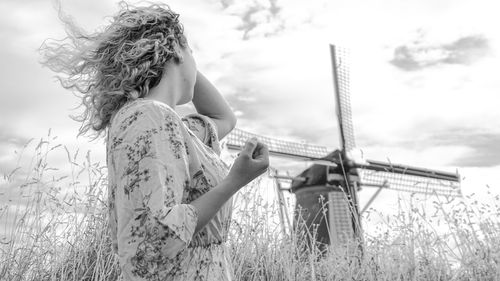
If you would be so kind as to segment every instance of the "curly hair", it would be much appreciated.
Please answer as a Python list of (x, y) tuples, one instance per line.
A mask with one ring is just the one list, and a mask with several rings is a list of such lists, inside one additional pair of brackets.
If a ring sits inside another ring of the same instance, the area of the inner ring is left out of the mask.
[(42, 55), (42, 64), (58, 74), (56, 77), (64, 88), (78, 92), (81, 99), (81, 105), (86, 109), (80, 114), (71, 118), (82, 123), (79, 131), (78, 136), (88, 133), (92, 128), (95, 138), (99, 137), (109, 125), (112, 117), (127, 101), (146, 96), (151, 88), (158, 84), (163, 74), (165, 64), (173, 59), (177, 63), (182, 62), (181, 48), (187, 47), (187, 41), (183, 33), (183, 25), (178, 21), (179, 15), (174, 12), (166, 4), (150, 4), (146, 7), (133, 6), (121, 0), (119, 4), (120, 10), (112, 19), (109, 25), (97, 32), (88, 34), (78, 27), (68, 15), (64, 14), (59, 3), (58, 12), (59, 18), (64, 24), (67, 37), (61, 40), (45, 40), (39, 50)]

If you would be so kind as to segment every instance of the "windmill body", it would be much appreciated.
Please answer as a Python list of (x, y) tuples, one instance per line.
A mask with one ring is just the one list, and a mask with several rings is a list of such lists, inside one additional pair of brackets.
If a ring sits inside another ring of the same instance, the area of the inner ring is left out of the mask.
[[(271, 156), (277, 156), (297, 160), (307, 161), (313, 164), (298, 175), (293, 177), (280, 175), (274, 167), (272, 176), (277, 182), (276, 189), (280, 206), (287, 208), (281, 193), (287, 190), (295, 194), (296, 202), (294, 217), (294, 226), (302, 217), (309, 230), (317, 233), (315, 239), (321, 244), (327, 245), (334, 244), (345, 244), (354, 239), (363, 240), (362, 229), (360, 219), (361, 213), (365, 211), (383, 189), (388, 189), (406, 192), (444, 196), (461, 196), (460, 185), (460, 178), (458, 174), (411, 166), (373, 160), (359, 160), (351, 156), (355, 150), (354, 131), (350, 101), (350, 86), (347, 56), (346, 52), (330, 45), (336, 111), (340, 140), (340, 148), (330, 153), (325, 146), (287, 141), (255, 134), (236, 128), (227, 136), (223, 143), (228, 149), (238, 151), (242, 149), (246, 140), (254, 136), (267, 145)], [(361, 211), (358, 201), (358, 191), (364, 187), (374, 187), (378, 189)], [(281, 221), (283, 225), (290, 224), (285, 217), (287, 210), (280, 210)], [(282, 188), (281, 181), (289, 182), (289, 188)]]

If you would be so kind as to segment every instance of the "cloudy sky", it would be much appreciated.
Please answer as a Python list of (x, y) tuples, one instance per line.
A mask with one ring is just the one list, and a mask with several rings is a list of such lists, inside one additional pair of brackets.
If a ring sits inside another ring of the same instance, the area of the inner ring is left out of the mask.
[[(462, 185), (464, 194), (485, 193), (487, 184), (500, 191), (500, 109), (498, 66), (500, 62), (500, 25), (494, 1), (436, 0), (381, 1), (293, 0), (163, 0), (179, 13), (200, 69), (219, 89), (237, 114), (239, 128), (260, 134), (295, 141), (305, 141), (326, 146), (333, 150), (338, 147), (338, 140), (328, 43), (333, 43), (350, 49), (353, 120), (357, 144), (367, 158), (451, 171), (458, 169), (464, 179)], [(69, 118), (68, 114), (77, 114), (78, 99), (58, 85), (49, 70), (40, 66), (37, 49), (45, 38), (64, 38), (64, 32), (50, 0), (2, 0), (0, 23), (0, 79), (3, 91), (0, 97), (0, 172), (5, 173), (16, 167), (13, 152), (31, 138), (39, 138), (47, 134), (49, 128), (70, 151), (91, 149), (96, 161), (105, 162), (103, 142), (90, 143), (86, 138), (75, 138), (80, 125)], [(90, 0), (86, 1), (62, 0), (63, 7), (85, 30), (92, 31), (104, 25), (117, 10), (116, 1)], [(192, 104), (177, 108), (181, 115), (194, 111)], [(382, 206), (393, 194), (385, 193), (378, 202)], [(52, 165), (65, 162), (62, 156), (53, 160)], [(362, 195), (362, 201), (369, 197), (371, 190)]]

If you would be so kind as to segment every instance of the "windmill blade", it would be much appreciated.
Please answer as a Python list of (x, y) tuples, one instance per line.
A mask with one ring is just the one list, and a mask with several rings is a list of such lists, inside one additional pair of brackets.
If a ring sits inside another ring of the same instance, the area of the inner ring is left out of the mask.
[(334, 162), (324, 159), (324, 156), (328, 154), (328, 149), (324, 146), (288, 141), (255, 134), (242, 130), (238, 128), (234, 128), (226, 137), (224, 141), (228, 149), (235, 150), (240, 150), (244, 147), (245, 143), (249, 138), (256, 137), (262, 142), (267, 145), (270, 155), (293, 158), (300, 160), (312, 161), (312, 163), (330, 166), (337, 166)]
[(371, 160), (366, 160), (367, 164), (356, 164), (361, 180), (361, 186), (381, 186), (385, 185), (389, 189), (413, 193), (459, 197), (461, 196), (460, 182), (460, 178), (458, 174), (422, 168), (414, 167)]
[[(356, 178), (351, 174), (351, 170), (357, 175), (356, 167), (352, 167), (348, 158), (352, 150), (356, 147), (355, 143), (350, 98), (350, 82), (348, 57), (346, 50), (330, 45), (330, 49), (332, 61), (333, 82), (335, 95), (337, 119), (340, 133), (340, 138), (342, 165), (343, 170), (341, 175), (345, 175), (345, 181), (339, 181), (349, 198), (350, 216), (343, 218), (353, 222), (351, 228), (355, 237), (362, 239), (362, 230), (360, 220)], [(335, 204), (342, 204), (341, 200), (336, 198)], [(333, 227), (341, 229), (344, 225), (340, 224)], [(336, 216), (342, 216), (340, 213)]]
[(347, 52), (343, 49), (337, 47), (333, 45), (330, 45), (330, 49), (332, 61), (332, 68), (334, 89), (336, 100), (336, 110), (338, 123), (340, 131), (340, 144), (343, 152), (350, 152), (356, 145), (355, 144), (350, 97), (350, 78), (348, 65), (349, 65)]

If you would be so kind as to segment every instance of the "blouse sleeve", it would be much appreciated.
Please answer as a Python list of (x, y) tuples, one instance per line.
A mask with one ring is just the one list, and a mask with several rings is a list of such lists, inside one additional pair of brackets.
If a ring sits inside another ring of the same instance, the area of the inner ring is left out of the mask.
[(192, 131), (200, 138), (200, 140), (213, 150), (216, 154), (220, 156), (221, 150), (216, 124), (207, 116), (197, 113), (189, 114), (182, 118), (182, 120), (188, 127)]
[(182, 124), (180, 118), (172, 112), (151, 106), (141, 108), (119, 122), (118, 145), (112, 149), (112, 155), (117, 177), (117, 189), (122, 194), (116, 198), (118, 217), (122, 211), (133, 220), (130, 227), (125, 228), (122, 237), (128, 237), (133, 242), (138, 243), (138, 249), (132, 261), (137, 267), (141, 264), (157, 261), (163, 258), (174, 258), (187, 247), (193, 236), (198, 220), (197, 212), (194, 206), (181, 203), (184, 190), (189, 184), (189, 164), (184, 140), (181, 128)]

